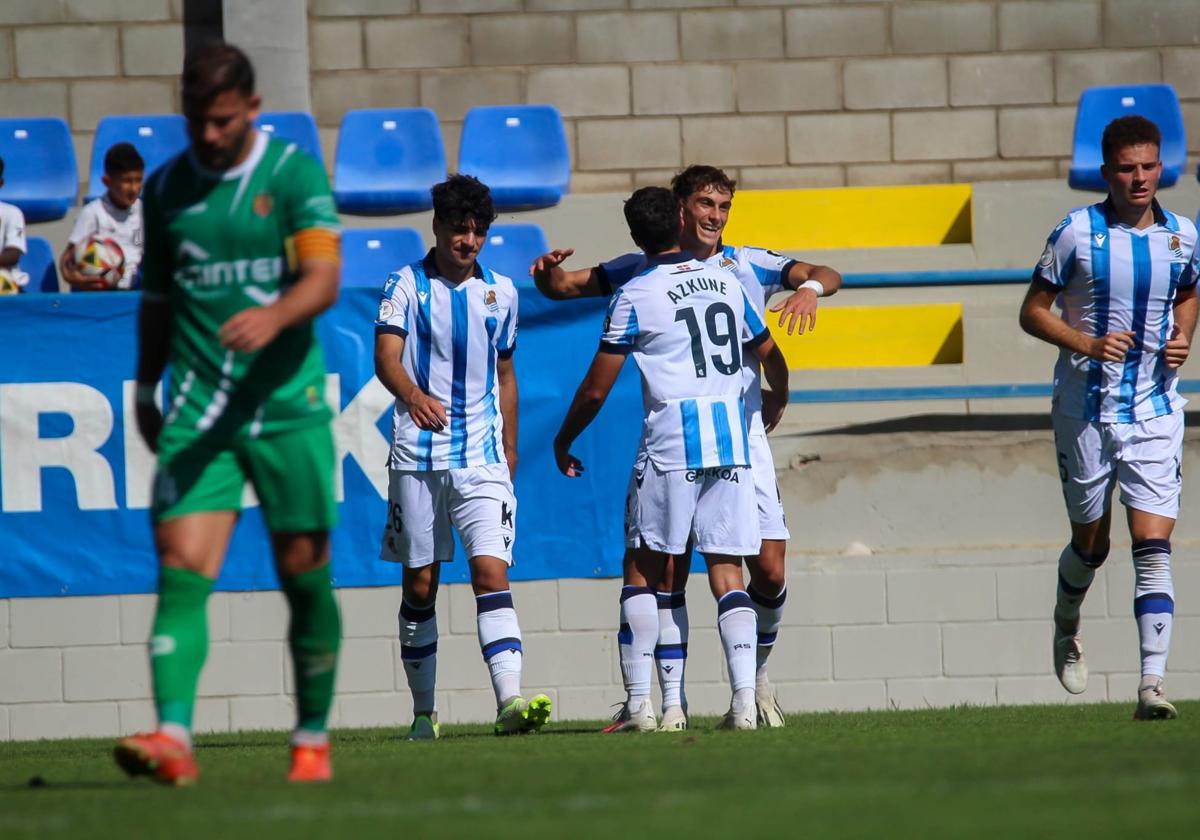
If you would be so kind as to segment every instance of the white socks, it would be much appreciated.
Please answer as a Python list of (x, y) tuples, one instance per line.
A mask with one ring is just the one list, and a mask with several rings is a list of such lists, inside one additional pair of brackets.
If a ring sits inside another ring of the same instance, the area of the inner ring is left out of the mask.
[(434, 604), (423, 608), (414, 606), (402, 599), (399, 615), (399, 637), (401, 645), (401, 658), (413, 701), (414, 715), (435, 711), (436, 656), (438, 635)]
[(522, 664), (522, 650), (521, 635), (510, 590), (476, 596), (478, 636), (482, 654), (488, 666), (498, 707), (505, 701), (520, 694), (520, 680)]
[(628, 704), (631, 709), (650, 695), (651, 670), (654, 660), (654, 651), (659, 632), (659, 616), (655, 593), (648, 587), (624, 586), (621, 591), (620, 602), (620, 629), (618, 635), (622, 673), (627, 693)]
[(658, 613), (658, 643), (654, 650), (654, 654), (662, 697), (662, 708), (666, 709), (675, 706), (686, 707), (686, 698), (683, 686), (688, 644), (689, 623), (684, 591), (656, 593)]
[(1139, 632), (1143, 682), (1146, 677), (1163, 678), (1165, 671), (1173, 622), (1174, 592), (1170, 564), (1171, 543), (1167, 540), (1152, 539), (1133, 543), (1132, 549), (1135, 577), (1134, 610)]
[(718, 630), (725, 652), (731, 685), (735, 693), (748, 689), (753, 690), (755, 686), (756, 662), (756, 629), (757, 623), (752, 601), (744, 590), (735, 590), (725, 594), (718, 602)]

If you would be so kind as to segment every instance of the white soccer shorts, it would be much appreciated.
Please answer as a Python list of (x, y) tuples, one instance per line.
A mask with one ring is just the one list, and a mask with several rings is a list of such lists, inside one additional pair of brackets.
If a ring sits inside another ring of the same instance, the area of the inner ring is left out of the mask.
[(1182, 481), (1181, 463), (1184, 422), (1182, 411), (1142, 421), (1126, 423), (1091, 422), (1052, 414), (1059, 472), (1069, 517), (1073, 522), (1086, 523), (1100, 519), (1109, 508), (1113, 483), (1120, 487), (1120, 501), (1125, 507), (1177, 519)]
[(431, 471), (389, 471), (388, 513), (380, 553), (381, 559), (401, 563), (408, 568), (420, 568), (435, 562), (447, 562), (453, 558), (454, 548), (452, 529), (457, 531), (468, 557), (484, 555), (500, 558), (511, 567), (515, 528), (516, 502), (507, 466), (503, 463), (477, 467)]
[(764, 540), (786, 540), (790, 539), (777, 480), (773, 457), (766, 434), (757, 435), (751, 434), (749, 438), (751, 468), (754, 480), (761, 537)]
[(694, 548), (703, 554), (742, 556), (758, 554), (761, 542), (752, 470), (747, 467), (714, 468), (705, 470), (678, 470), (665, 472), (658, 470), (643, 452), (636, 459), (627, 494), (625, 523), (627, 547), (649, 549), (675, 555), (684, 554), (690, 536), (694, 536)]

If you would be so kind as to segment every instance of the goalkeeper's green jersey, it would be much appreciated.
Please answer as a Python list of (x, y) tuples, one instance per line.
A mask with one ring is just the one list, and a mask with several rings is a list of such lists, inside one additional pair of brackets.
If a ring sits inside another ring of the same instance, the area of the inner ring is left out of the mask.
[(207, 171), (189, 149), (150, 175), (144, 192), (145, 252), (142, 265), (144, 295), (171, 303), (171, 329), (169, 356), (170, 386), (164, 405), (167, 423), (206, 433), (260, 435), (327, 422), (332, 415), (324, 399), (324, 360), (311, 322), (282, 331), (272, 343), (256, 353), (237, 353), (223, 348), (217, 334), (223, 323), (243, 309), (271, 303), (298, 278), (292, 243), (294, 234), (312, 228), (338, 229), (339, 220), (325, 173), (318, 162), (292, 145), (258, 132), (250, 156), (241, 164), (224, 172)]

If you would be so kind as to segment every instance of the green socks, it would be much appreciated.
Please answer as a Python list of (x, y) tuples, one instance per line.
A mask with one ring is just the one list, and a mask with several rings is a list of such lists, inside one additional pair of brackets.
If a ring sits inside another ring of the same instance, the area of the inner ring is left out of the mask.
[(206, 657), (208, 642), (206, 602), (215, 581), (195, 572), (173, 568), (162, 568), (160, 572), (158, 605), (149, 645), (156, 706), (160, 723), (176, 724), (190, 730), (198, 679)]
[(282, 577), (282, 588), (289, 603), (291, 615), (289, 641), (292, 653), (297, 688), (298, 729), (314, 732), (324, 732), (334, 693), (336, 666), (341, 634), (340, 617), (332, 587), (330, 565), (326, 565), (300, 575)]

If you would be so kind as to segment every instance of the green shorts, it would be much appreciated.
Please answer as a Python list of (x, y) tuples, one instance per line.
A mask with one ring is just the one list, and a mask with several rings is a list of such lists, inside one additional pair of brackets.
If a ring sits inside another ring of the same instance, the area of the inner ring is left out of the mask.
[(244, 486), (249, 483), (258, 497), (268, 529), (279, 534), (330, 530), (336, 525), (337, 513), (333, 490), (335, 450), (330, 425), (324, 423), (256, 438), (241, 435), (217, 439), (176, 425), (164, 428), (158, 444), (158, 464), (154, 482), (152, 515), (155, 522), (199, 512), (242, 510)]

